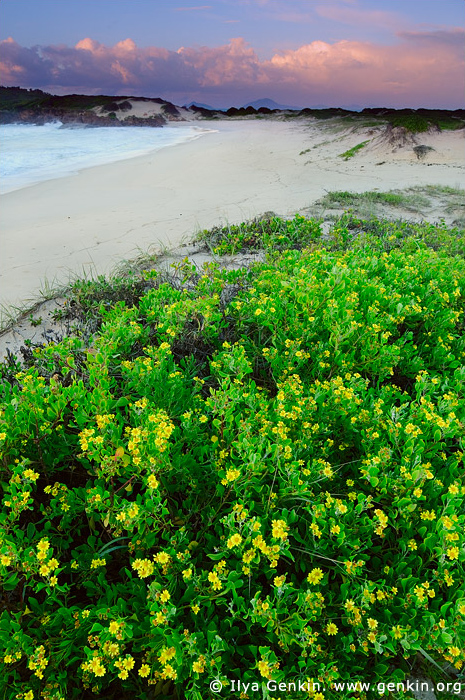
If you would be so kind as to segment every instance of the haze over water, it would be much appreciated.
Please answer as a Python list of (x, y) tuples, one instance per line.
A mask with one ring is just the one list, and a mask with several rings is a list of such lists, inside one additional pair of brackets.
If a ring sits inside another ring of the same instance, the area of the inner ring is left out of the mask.
[(157, 128), (149, 127), (63, 127), (59, 121), (39, 126), (34, 125), (10, 124), (0, 126), (0, 194), (4, 194), (42, 181), (70, 175), (84, 168), (113, 162), (133, 157), (196, 138), (204, 130), (191, 126), (182, 126)]

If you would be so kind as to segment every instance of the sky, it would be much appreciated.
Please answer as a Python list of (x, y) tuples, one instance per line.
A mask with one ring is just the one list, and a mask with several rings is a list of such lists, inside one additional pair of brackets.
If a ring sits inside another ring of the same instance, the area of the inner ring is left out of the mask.
[(161, 97), (180, 105), (193, 101), (221, 108), (240, 105), (266, 97), (282, 104), (300, 107), (328, 106), (456, 109), (465, 107), (465, 0), (0, 0), (0, 85), (38, 88), (56, 94), (79, 93)]

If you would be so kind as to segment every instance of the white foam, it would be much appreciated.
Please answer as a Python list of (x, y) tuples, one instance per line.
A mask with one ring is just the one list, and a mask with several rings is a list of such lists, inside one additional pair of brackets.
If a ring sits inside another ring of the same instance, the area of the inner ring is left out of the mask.
[(16, 124), (0, 125), (0, 194), (4, 194), (42, 181), (70, 175), (84, 168), (130, 158), (198, 137), (205, 130), (192, 126), (166, 126), (162, 128), (146, 127), (107, 127), (63, 126), (59, 121), (39, 126)]

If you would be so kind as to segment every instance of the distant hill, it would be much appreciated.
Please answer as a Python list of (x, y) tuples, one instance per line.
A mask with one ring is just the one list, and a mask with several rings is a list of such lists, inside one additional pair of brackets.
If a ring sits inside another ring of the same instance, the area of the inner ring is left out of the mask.
[(188, 104), (183, 106), (188, 109), (192, 107), (196, 107), (204, 109), (211, 111), (216, 111), (216, 108), (213, 107), (204, 103), (193, 101)]
[(276, 109), (279, 110), (299, 110), (300, 107), (278, 104), (273, 100), (268, 98), (264, 98), (251, 102), (249, 102), (243, 105), (243, 108), (253, 107), (255, 109), (266, 108), (272, 110)]

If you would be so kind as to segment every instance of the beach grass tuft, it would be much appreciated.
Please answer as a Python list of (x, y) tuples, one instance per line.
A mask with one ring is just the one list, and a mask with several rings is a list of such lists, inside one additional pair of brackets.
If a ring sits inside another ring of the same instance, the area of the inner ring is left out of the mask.
[(339, 157), (343, 158), (346, 161), (353, 157), (362, 149), (369, 143), (369, 140), (365, 140), (348, 150), (343, 153), (339, 154)]

